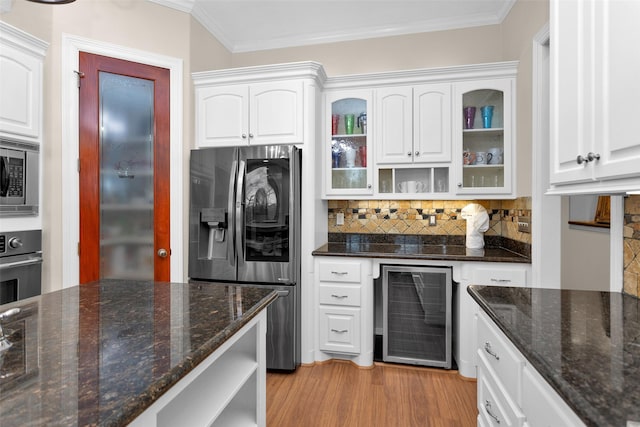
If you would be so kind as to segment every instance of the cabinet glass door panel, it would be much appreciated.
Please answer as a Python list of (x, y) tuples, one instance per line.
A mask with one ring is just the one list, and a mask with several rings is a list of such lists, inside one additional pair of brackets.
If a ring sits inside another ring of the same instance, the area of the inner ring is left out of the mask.
[(502, 189), (505, 185), (505, 96), (503, 90), (491, 89), (479, 89), (467, 92), (462, 95), (462, 122), (462, 174), (460, 187), (464, 189), (478, 189), (483, 188)]
[(370, 194), (372, 190), (370, 171), (371, 167), (370, 163), (371, 155), (369, 148), (369, 140), (367, 132), (367, 110), (369, 102), (366, 96), (360, 97), (356, 96), (350, 97), (334, 97), (328, 96), (328, 103), (328, 132), (331, 136), (328, 148), (329, 155), (327, 193), (332, 194)]

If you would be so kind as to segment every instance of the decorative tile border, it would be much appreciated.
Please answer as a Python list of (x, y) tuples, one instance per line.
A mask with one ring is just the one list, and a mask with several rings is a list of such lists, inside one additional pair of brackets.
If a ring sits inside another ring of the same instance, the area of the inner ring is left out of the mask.
[[(518, 232), (517, 227), (518, 216), (531, 217), (531, 197), (512, 200), (391, 200), (329, 200), (328, 205), (328, 233), (392, 234), (435, 235), (466, 235), (466, 220), (460, 218), (461, 209), (470, 203), (477, 203), (486, 208), (490, 219), (489, 229), (484, 235), (489, 236), (500, 236), (531, 244), (531, 234)], [(336, 226), (336, 216), (339, 212), (344, 214), (344, 225)], [(429, 226), (429, 215), (436, 215), (436, 226)]]
[(626, 198), (625, 200), (623, 242), (624, 268), (624, 292), (633, 296), (640, 297), (640, 195), (634, 195)]

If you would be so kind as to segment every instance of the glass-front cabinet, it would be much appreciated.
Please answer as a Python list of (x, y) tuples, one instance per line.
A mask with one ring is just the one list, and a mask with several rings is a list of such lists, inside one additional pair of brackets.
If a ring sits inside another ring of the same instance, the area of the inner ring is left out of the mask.
[(325, 182), (325, 192), (327, 196), (373, 195), (372, 159), (371, 140), (368, 131), (369, 126), (367, 119), (371, 105), (372, 92), (368, 90), (360, 91), (350, 91), (330, 92), (326, 94), (325, 135), (326, 146), (324, 147), (326, 171)]
[(457, 140), (453, 164), (456, 169), (456, 193), (461, 194), (510, 194), (513, 190), (513, 181), (512, 177), (514, 153), (513, 132), (514, 78), (482, 81), (462, 82), (456, 84), (454, 114), (454, 136)]

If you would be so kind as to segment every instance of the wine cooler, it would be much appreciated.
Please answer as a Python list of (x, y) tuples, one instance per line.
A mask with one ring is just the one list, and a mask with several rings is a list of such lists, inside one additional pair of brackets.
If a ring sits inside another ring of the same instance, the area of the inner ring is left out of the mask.
[(383, 361), (410, 364), (430, 366), (451, 369), (452, 361), (452, 267), (430, 267), (382, 265), (383, 305)]

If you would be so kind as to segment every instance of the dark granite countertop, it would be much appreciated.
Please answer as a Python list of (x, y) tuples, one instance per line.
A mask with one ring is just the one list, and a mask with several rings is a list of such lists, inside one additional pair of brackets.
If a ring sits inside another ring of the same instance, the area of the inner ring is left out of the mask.
[(626, 294), (605, 292), (480, 286), (469, 286), (468, 292), (480, 306), (524, 355), (529, 363), (544, 377), (587, 426), (605, 426), (628, 427), (627, 421), (640, 422), (640, 318), (640, 300)]
[(530, 252), (530, 245), (503, 238), (499, 236), (485, 236), (485, 249), (468, 249), (465, 245), (465, 236), (391, 235), (333, 233), (329, 235), (329, 241), (311, 253), (315, 256), (332, 256), (403, 259), (434, 260), (492, 262), (531, 263)]
[(18, 302), (0, 306), (0, 313), (17, 306), (23, 308), (20, 313), (1, 323), (13, 346), (0, 355), (0, 423), (1, 427), (24, 426), (125, 426), (266, 307), (278, 296), (273, 290), (266, 288), (217, 284), (193, 284), (122, 281), (97, 282), (50, 293)]

